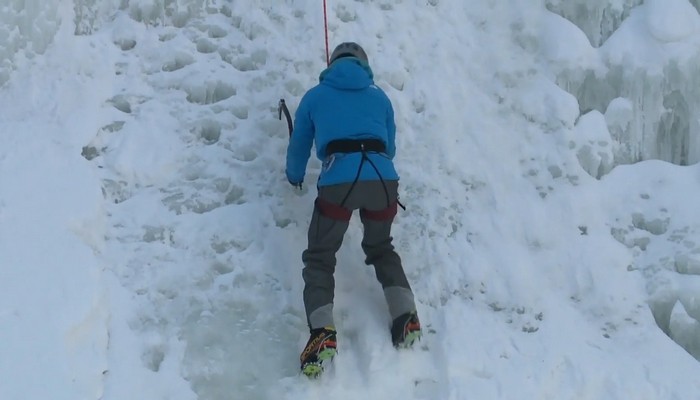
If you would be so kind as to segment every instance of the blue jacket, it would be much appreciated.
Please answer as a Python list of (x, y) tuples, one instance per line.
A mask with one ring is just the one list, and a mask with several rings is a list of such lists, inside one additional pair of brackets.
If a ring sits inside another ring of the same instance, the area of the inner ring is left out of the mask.
[(369, 162), (362, 163), (362, 153), (338, 153), (327, 157), (325, 153), (327, 144), (335, 139), (361, 139), (372, 138), (382, 140), (387, 148), (385, 153), (368, 152), (368, 156), (384, 180), (398, 180), (399, 178), (392, 161), (395, 155), (395, 135), (396, 129), (392, 105), (385, 92), (374, 84), (372, 71), (368, 64), (356, 58), (348, 57), (337, 60), (321, 73), (319, 84), (309, 90), (303, 97), (296, 112), (294, 128), (287, 151), (286, 166), (286, 174), (290, 182), (298, 183), (303, 181), (312, 146), (315, 143), (317, 157), (324, 162), (317, 186), (323, 186), (353, 182), (361, 168), (359, 180), (379, 180), (380, 177)]

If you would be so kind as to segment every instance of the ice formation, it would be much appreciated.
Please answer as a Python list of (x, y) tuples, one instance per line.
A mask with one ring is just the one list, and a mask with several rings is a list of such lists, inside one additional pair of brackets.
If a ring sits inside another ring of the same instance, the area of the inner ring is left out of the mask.
[[(582, 114), (594, 109), (606, 115), (609, 129), (616, 143), (614, 165), (628, 164), (651, 159), (659, 159), (679, 165), (692, 165), (700, 160), (700, 73), (697, 68), (700, 62), (700, 16), (687, 0), (659, 1), (627, 1), (602, 1), (548, 2), (549, 9), (570, 20), (584, 32), (597, 50), (585, 63), (558, 63), (557, 80), (560, 86), (576, 96)], [(619, 120), (624, 113), (624, 121)]]

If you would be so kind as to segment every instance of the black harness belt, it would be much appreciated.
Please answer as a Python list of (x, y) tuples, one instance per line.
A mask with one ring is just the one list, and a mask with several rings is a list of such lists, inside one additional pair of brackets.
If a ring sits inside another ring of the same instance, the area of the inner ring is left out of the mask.
[[(315, 204), (318, 211), (323, 215), (329, 218), (339, 221), (348, 222), (352, 216), (352, 211), (344, 207), (345, 202), (353, 189), (359, 178), (362, 166), (365, 160), (369, 162), (378, 174), (380, 181), (385, 184), (373, 162), (367, 157), (366, 153), (371, 152), (386, 153), (386, 146), (384, 142), (378, 139), (340, 139), (329, 142), (326, 147), (326, 156), (330, 156), (337, 153), (362, 153), (363, 157), (359, 167), (357, 176), (344, 199), (340, 204), (334, 204), (318, 197)], [(386, 221), (391, 220), (396, 216), (398, 200), (391, 202), (385, 185), (384, 187), (387, 198), (387, 208), (380, 210), (372, 210), (360, 209), (361, 218), (378, 221)]]
[(326, 147), (326, 155), (329, 156), (335, 153), (353, 153), (376, 152), (382, 153), (386, 151), (386, 147), (383, 141), (376, 139), (341, 139), (337, 140), (334, 140), (328, 143)]

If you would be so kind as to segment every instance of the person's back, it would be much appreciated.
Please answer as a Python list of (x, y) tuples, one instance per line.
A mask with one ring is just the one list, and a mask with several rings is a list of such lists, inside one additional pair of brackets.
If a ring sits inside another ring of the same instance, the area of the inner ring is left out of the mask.
[[(344, 57), (337, 60), (320, 75), (320, 83), (305, 94), (296, 113), (294, 131), (288, 152), (288, 164), (287, 173), (290, 180), (297, 182), (303, 181), (308, 155), (305, 149), (315, 139), (317, 157), (323, 161), (327, 155), (327, 145), (334, 140), (347, 139), (377, 139), (384, 143), (385, 151), (381, 153), (373, 153), (369, 155), (371, 161), (375, 163), (378, 172), (369, 167), (360, 173), (359, 180), (398, 180), (398, 175), (391, 161), (395, 154), (395, 130), (393, 109), (390, 101), (384, 92), (374, 84), (372, 71), (366, 61), (353, 57)], [(332, 168), (327, 168), (322, 171), (318, 184), (322, 186), (353, 181), (362, 160), (360, 152), (334, 156)]]
[(412, 291), (404, 273), (400, 257), (394, 250), (390, 233), (398, 203), (398, 176), (392, 160), (395, 154), (395, 125), (392, 105), (385, 93), (374, 84), (372, 72), (363, 49), (355, 43), (342, 43), (332, 54), (330, 66), (320, 75), (320, 83), (304, 95), (295, 115), (295, 125), (287, 152), (287, 178), (292, 185), (300, 186), (303, 181), (311, 147), (315, 143), (317, 157), (324, 162), (318, 184), (318, 195), (308, 233), (308, 247), (303, 253), (304, 303), (311, 336), (300, 358), (302, 371), (310, 377), (322, 372), (322, 362), (335, 356), (336, 332), (333, 320), (334, 276), (336, 256), (354, 210), (359, 209), (364, 230), (362, 243), (367, 265), (374, 265), (377, 277), (383, 288), (392, 321), (390, 331), (394, 347), (410, 347), (420, 336), (420, 327)]

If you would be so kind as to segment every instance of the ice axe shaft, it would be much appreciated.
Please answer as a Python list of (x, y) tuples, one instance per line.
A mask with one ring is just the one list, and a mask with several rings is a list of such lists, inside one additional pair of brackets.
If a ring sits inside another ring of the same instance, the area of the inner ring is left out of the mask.
[(285, 117), (287, 122), (289, 132), (289, 136), (291, 137), (293, 130), (293, 124), (291, 116), (285, 101), (284, 99), (280, 99), (278, 107), (278, 117), (281, 121), (283, 113)]

